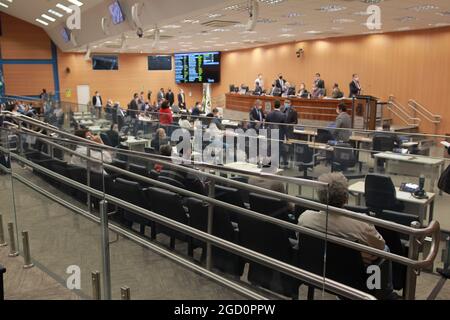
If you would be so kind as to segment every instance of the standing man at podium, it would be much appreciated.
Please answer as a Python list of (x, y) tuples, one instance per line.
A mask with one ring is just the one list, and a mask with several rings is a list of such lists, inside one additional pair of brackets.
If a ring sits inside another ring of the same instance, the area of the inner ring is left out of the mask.
[(362, 87), (361, 88), (359, 76), (358, 74), (353, 74), (353, 78), (351, 83), (350, 84), (350, 98), (352, 98), (361, 95)]

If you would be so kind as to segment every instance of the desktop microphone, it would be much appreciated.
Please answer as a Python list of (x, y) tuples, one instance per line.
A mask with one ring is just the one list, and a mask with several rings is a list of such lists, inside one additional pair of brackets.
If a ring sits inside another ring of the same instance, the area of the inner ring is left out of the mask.
[(413, 193), (414, 197), (418, 198), (419, 199), (427, 199), (428, 197), (425, 190), (424, 191), (425, 185), (425, 176), (422, 174), (419, 179), (419, 189)]

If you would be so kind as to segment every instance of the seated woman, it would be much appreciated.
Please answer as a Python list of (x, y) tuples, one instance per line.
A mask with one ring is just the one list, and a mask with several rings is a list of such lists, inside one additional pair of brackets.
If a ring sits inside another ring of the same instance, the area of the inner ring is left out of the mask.
[[(339, 237), (371, 247), (380, 250), (389, 251), (383, 238), (377, 230), (374, 225), (353, 219), (342, 215), (334, 214), (330, 214), (324, 211), (317, 212), (308, 210), (301, 215), (298, 221), (298, 225), (311, 229)], [(342, 173), (330, 173), (319, 176), (319, 181), (329, 186), (319, 189), (318, 194), (320, 202), (327, 205), (338, 208), (342, 208), (348, 203), (348, 181)], [(390, 262), (386, 262), (381, 265), (381, 273), (386, 272), (389, 283), (377, 293), (379, 299), (396, 299), (398, 296), (393, 292), (392, 277), (392, 266)], [(378, 257), (365, 253), (361, 253), (364, 263), (367, 267), (378, 263), (380, 259)]]

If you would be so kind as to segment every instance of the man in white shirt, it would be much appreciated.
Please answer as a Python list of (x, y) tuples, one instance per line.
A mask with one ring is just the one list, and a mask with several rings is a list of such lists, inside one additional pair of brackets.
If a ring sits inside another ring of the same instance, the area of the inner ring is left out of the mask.
[(259, 87), (263, 88), (261, 89), (264, 90), (264, 82), (262, 74), (259, 74), (256, 80), (255, 81), (255, 88), (258, 82), (259, 83)]
[[(112, 157), (111, 153), (107, 151), (94, 150), (90, 149), (90, 157), (108, 164), (112, 163)], [(100, 137), (94, 135), (88, 130), (79, 130), (74, 134), (77, 136), (91, 141), (100, 145), (104, 144)], [(76, 155), (73, 155), (70, 160), (70, 164), (87, 169), (87, 160)], [(90, 162), (90, 171), (101, 174), (108, 174), (102, 168), (102, 163)], [(88, 154), (88, 147), (79, 145), (76, 149), (76, 154), (87, 156)], [(95, 148), (95, 146), (92, 147)]]

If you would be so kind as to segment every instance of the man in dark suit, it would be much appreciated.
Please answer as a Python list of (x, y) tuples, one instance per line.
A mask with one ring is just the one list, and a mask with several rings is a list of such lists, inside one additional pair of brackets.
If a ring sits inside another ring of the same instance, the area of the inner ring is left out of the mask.
[(282, 92), (284, 92), (284, 90), (286, 82), (281, 74), (280, 74), (278, 78), (275, 82), (275, 86), (280, 89), (281, 89)]
[(96, 91), (95, 94), (92, 99), (92, 104), (95, 109), (97, 118), (100, 118), (101, 116), (101, 112), (103, 104), (102, 98), (98, 91)]
[(165, 98), (169, 103), (170, 107), (172, 107), (175, 101), (175, 97), (174, 94), (170, 88), (169, 88)]
[[(275, 143), (270, 139), (279, 139), (279, 152), (280, 160), (284, 158), (285, 160), (284, 142), (283, 142), (285, 134), (284, 133), (284, 126), (281, 124), (284, 124), (286, 120), (286, 115), (280, 110), (281, 104), (279, 100), (276, 100), (274, 104), (274, 110), (269, 113), (266, 118), (266, 123), (268, 123), (269, 135), (268, 133), (269, 141), (268, 145), (269, 151), (269, 156), (273, 158), (272, 152), (271, 143)], [(278, 137), (273, 130), (278, 130), (279, 132)]]
[(139, 95), (136, 93), (135, 93), (128, 107), (128, 116), (129, 116), (134, 119), (137, 118), (139, 110)]
[(353, 78), (351, 83), (350, 84), (350, 98), (361, 95), (361, 91), (362, 89), (360, 84), (360, 80), (358, 74), (353, 74)]
[(322, 89), (325, 90), (325, 81), (321, 79), (321, 77), (320, 73), (316, 73), (314, 82), (316, 86), (318, 89)]
[(294, 133), (293, 135), (294, 129), (294, 125), (298, 124), (298, 114), (294, 107), (292, 105), (290, 100), (286, 100), (283, 112), (285, 115), (285, 123), (291, 125), (285, 127), (285, 135), (286, 139), (293, 139)]
[(131, 119), (131, 123), (133, 128), (133, 136), (137, 136), (138, 129), (138, 125), (139, 105), (139, 94), (135, 93), (133, 97), (133, 99), (128, 106), (128, 115)]
[(262, 109), (262, 104), (261, 100), (256, 100), (255, 105), (251, 110), (249, 115), (250, 123), (250, 128), (253, 129), (257, 130), (257, 131), (262, 128), (263, 122), (265, 118), (265, 116)]
[(178, 95), (178, 105), (180, 109), (186, 110), (186, 97), (184, 92), (183, 89), (180, 89), (180, 93)]

